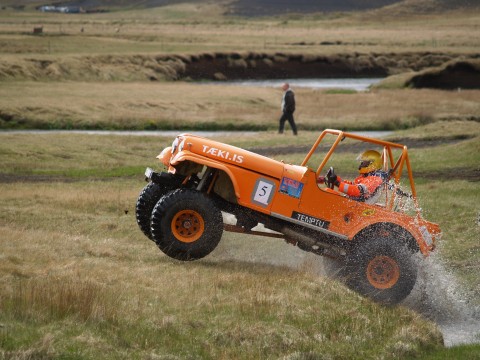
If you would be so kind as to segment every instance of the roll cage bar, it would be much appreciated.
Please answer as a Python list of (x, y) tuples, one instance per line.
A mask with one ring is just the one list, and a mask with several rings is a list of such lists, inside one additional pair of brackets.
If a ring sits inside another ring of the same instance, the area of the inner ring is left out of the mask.
[[(320, 135), (301, 164), (301, 166), (305, 166), (320, 144), (327, 134), (336, 135), (336, 139), (332, 145), (319, 166), (316, 171), (316, 178), (320, 176), (325, 165), (328, 161), (340, 142), (347, 138), (361, 141), (381, 146), (383, 147), (383, 153), (382, 155), (385, 171), (389, 166), (387, 182), (393, 178), (395, 185), (395, 190), (398, 188), (405, 164), (407, 169), (411, 192), (411, 196), (413, 200), (417, 213), (420, 214), (420, 211), (417, 200), (417, 196), (410, 163), (408, 155), (407, 146), (383, 140), (372, 138), (341, 131), (342, 130), (325, 129)], [(394, 160), (392, 149), (401, 149), (401, 154), (396, 161)], [(394, 197), (393, 195), (390, 204), (393, 208)], [(396, 191), (393, 192), (395, 195)]]

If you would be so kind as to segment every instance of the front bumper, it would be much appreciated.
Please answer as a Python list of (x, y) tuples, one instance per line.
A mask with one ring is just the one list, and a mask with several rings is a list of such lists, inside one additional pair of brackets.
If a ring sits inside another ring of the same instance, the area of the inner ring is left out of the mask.
[(181, 185), (185, 178), (184, 176), (174, 174), (166, 172), (155, 172), (152, 168), (147, 167), (145, 171), (145, 179), (147, 182), (150, 181), (157, 184), (162, 185), (168, 186), (173, 188), (178, 187)]

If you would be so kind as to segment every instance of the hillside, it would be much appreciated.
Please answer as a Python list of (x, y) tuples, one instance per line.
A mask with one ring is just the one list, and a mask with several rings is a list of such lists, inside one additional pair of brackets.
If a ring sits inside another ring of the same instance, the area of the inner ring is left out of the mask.
[(367, 1), (345, 0), (328, 0), (324, 1), (300, 0), (295, 1), (285, 0), (237, 0), (232, 3), (231, 8), (232, 13), (236, 15), (251, 16), (263, 16), (276, 15), (288, 13), (302, 13), (307, 14), (317, 12), (346, 12), (379, 8), (399, 2), (402, 0), (371, 0)]
[(458, 10), (468, 10), (475, 9), (474, 11), (478, 10), (480, 6), (480, 2), (476, 0), (402, 0), (404, 1), (397, 2), (391, 5), (374, 9), (368, 13), (369, 16), (373, 16), (392, 17), (392, 18), (406, 16), (413, 16), (433, 14), (442, 14), (446, 12)]
[[(250, 17), (280, 15), (290, 13), (309, 14), (313, 13), (348, 12), (382, 9), (395, 11), (415, 13), (434, 13), (454, 9), (478, 7), (478, 1), (472, 0), (365, 0), (361, 1), (353, 0), (326, 0), (322, 1), (308, 0), (221, 0), (216, 2), (224, 5), (226, 14), (233, 15), (238, 15)], [(151, 8), (184, 3), (206, 3), (206, 0), (69, 0), (56, 2), (36, 0), (7, 0), (2, 2), (3, 8), (10, 7), (18, 9), (37, 7), (43, 5), (70, 6), (81, 7), (86, 10), (101, 9), (111, 10), (120, 9)]]

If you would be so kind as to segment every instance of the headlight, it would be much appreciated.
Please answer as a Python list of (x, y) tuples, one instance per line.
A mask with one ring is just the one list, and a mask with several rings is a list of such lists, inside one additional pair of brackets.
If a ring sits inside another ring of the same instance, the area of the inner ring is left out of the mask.
[(182, 140), (178, 148), (178, 150), (180, 153), (183, 149), (185, 144), (185, 140)]
[(174, 154), (177, 149), (179, 140), (178, 137), (172, 142), (172, 154)]

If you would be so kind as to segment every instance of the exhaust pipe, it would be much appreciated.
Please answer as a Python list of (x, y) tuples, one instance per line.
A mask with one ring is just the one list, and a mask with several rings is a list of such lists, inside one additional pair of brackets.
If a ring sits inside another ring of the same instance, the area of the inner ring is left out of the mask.
[(342, 248), (317, 240), (298, 231), (296, 231), (288, 227), (282, 227), (281, 231), (286, 237), (290, 239), (295, 240), (304, 246), (299, 247), (305, 250), (309, 249), (310, 251), (319, 255), (324, 255), (325, 250), (331, 251), (335, 253), (335, 257), (342, 257), (346, 255), (346, 251)]

